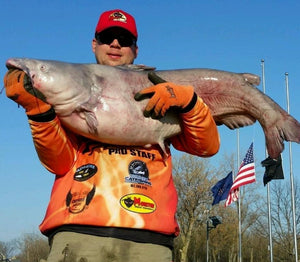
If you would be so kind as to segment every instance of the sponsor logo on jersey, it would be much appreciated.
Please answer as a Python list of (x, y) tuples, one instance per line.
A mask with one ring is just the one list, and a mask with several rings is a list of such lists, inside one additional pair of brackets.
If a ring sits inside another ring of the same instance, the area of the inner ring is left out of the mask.
[(156, 209), (156, 203), (149, 197), (142, 194), (138, 194), (132, 193), (133, 194), (128, 194), (124, 196), (120, 199), (120, 205), (125, 209), (132, 212), (146, 214), (154, 212)]
[(77, 169), (74, 175), (74, 180), (78, 181), (80, 182), (85, 181), (92, 177), (92, 176), (96, 174), (97, 170), (97, 166), (96, 166), (93, 164), (87, 164), (77, 168)]
[(131, 161), (128, 168), (129, 176), (127, 177), (125, 177), (125, 182), (129, 183), (140, 184), (151, 186), (152, 185), (150, 181), (149, 180), (149, 173), (148, 169), (146, 165), (143, 161), (137, 160), (133, 160), (135, 161)]
[(72, 194), (71, 189), (68, 193), (66, 197), (66, 205), (70, 213), (76, 214), (81, 212), (85, 210), (89, 205), (94, 196), (96, 188), (94, 185), (93, 187), (90, 191), (86, 190), (85, 190), (81, 192), (73, 192)]

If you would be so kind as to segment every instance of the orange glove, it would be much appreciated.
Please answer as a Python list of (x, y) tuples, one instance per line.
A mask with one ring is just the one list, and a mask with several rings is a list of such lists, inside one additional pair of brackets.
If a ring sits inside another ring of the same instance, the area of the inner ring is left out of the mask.
[(22, 106), (25, 110), (28, 116), (34, 116), (43, 114), (47, 112), (51, 109), (51, 106), (40, 99), (44, 99), (44, 97), (38, 90), (33, 87), (29, 78), (24, 71), (17, 69), (9, 69), (4, 78), (4, 85), (6, 89), (6, 96)]
[(197, 102), (193, 99), (195, 94), (193, 86), (183, 86), (168, 82), (163, 82), (165, 83), (160, 83), (149, 87), (142, 90), (135, 95), (134, 100), (139, 101), (145, 98), (150, 98), (150, 99), (145, 109), (144, 114), (145, 117), (159, 118), (164, 116), (166, 112), (170, 107), (177, 108), (182, 112), (188, 112), (186, 110), (187, 108), (191, 109), (190, 104), (192, 101), (193, 105)]

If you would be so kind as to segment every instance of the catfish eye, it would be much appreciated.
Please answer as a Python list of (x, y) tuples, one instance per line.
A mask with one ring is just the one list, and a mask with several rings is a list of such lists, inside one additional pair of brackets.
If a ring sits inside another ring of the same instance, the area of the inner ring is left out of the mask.
[(47, 69), (46, 65), (41, 65), (40, 68), (40, 70), (44, 72), (48, 70)]

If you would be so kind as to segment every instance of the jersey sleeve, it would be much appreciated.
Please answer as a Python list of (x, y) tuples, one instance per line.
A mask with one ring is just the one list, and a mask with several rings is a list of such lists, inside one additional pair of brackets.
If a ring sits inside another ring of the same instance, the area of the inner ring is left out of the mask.
[(220, 140), (218, 130), (215, 122), (207, 105), (198, 97), (195, 105), (189, 112), (180, 114), (181, 118), (182, 130), (181, 134), (170, 139), (171, 142), (175, 149), (191, 154), (203, 157), (208, 157), (213, 155), (217, 153), (219, 149), (220, 145)]
[(73, 164), (76, 159), (77, 149), (76, 142), (77, 144), (77, 139), (75, 135), (71, 133), (67, 133), (66, 129), (63, 129), (57, 116), (54, 119), (48, 122), (36, 122), (32, 120), (29, 120), (32, 135), (34, 144), (39, 158), (41, 162), (47, 170), (57, 175), (63, 175), (69, 171)]

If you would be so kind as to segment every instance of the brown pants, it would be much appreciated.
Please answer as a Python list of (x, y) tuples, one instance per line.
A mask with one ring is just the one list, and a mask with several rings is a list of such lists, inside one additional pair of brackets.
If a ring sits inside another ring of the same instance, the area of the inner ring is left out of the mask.
[(70, 232), (60, 232), (55, 235), (52, 242), (50, 253), (46, 262), (132, 262), (172, 262), (172, 253), (170, 249), (160, 245), (140, 243), (107, 237), (101, 237)]

